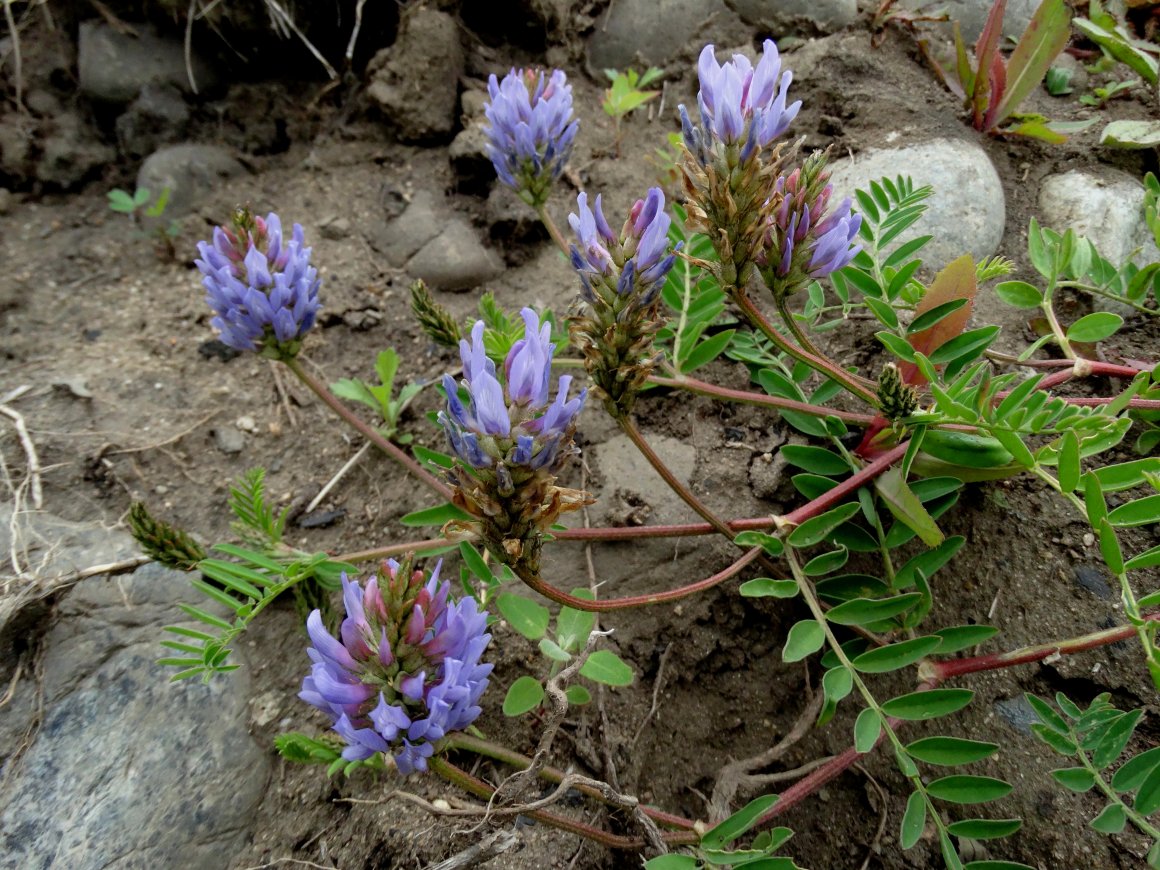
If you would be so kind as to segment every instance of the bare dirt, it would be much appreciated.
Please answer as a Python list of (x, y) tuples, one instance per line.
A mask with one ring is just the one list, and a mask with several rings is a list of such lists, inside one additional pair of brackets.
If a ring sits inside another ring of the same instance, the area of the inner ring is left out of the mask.
[[(194, 245), (241, 202), (304, 224), (323, 275), (324, 317), (303, 351), (311, 369), (328, 381), (370, 374), (375, 352), (394, 346), (407, 379), (434, 379), (453, 364), (449, 354), (431, 344), (408, 313), (408, 276), (388, 266), (371, 242), (416, 190), (447, 192), (453, 207), (485, 232), (489, 219), (484, 199), (457, 191), (445, 145), (403, 146), (361, 104), (357, 87), (324, 92), (321, 82), (280, 81), (237, 86), (218, 102), (240, 125), (199, 124), (196, 139), (242, 149), (249, 172), (205, 198), (181, 222), (175, 261), (158, 257), (150, 240), (105, 206), (108, 188), (131, 185), (134, 166), (116, 165), (68, 193), (18, 184), (0, 218), (0, 394), (24, 383), (33, 388), (18, 401), (44, 468), (44, 510), (68, 519), (120, 525), (133, 499), (208, 542), (228, 539), (227, 488), (244, 470), (261, 464), (279, 504), (305, 503), (362, 444), (288, 376), (263, 359), (223, 356), (213, 343), (193, 261)], [(783, 664), (779, 649), (800, 607), (741, 599), (733, 582), (684, 603), (613, 615), (611, 643), (638, 673), (632, 687), (601, 692), (601, 703), (573, 710), (556, 745), (556, 763), (608, 779), (665, 809), (703, 819), (716, 772), (729, 760), (756, 754), (786, 733), (817, 687), (818, 667)], [(962, 554), (938, 575), (932, 627), (987, 621), (1002, 631), (991, 650), (1091, 632), (1123, 619), (1096, 552), (1082, 540), (1088, 526), (1035, 483), (1017, 481), (968, 488), (942, 528), (968, 538)], [(1139, 175), (1156, 160), (1100, 152), (1089, 135), (1063, 147), (979, 137), (965, 125), (905, 34), (891, 32), (877, 50), (862, 28), (837, 38), (824, 63), (798, 72), (794, 87), (805, 106), (795, 126), (809, 147), (833, 144), (838, 153), (882, 145), (892, 129), (971, 138), (986, 148), (1005, 185), (1008, 231), (999, 251), (1026, 273), (1023, 228), (1034, 211), (1037, 179), (1065, 168), (1110, 163)], [(982, 852), (1049, 870), (1140, 867), (1144, 843), (1132, 834), (1108, 838), (1086, 827), (1101, 804), (1059, 789), (1047, 775), (1060, 761), (1001, 713), (997, 703), (1062, 689), (1083, 702), (1106, 690), (1120, 706), (1156, 705), (1133, 646), (1123, 644), (1071, 660), (963, 679), (977, 699), (949, 724), (955, 734), (1002, 743), (1002, 754), (976, 771), (1008, 778), (1016, 790), (989, 810), (996, 817), (1024, 817), (1023, 832)], [(283, 859), (344, 868), (422, 867), (477, 839), (467, 823), (437, 821), (401, 801), (378, 802), (392, 786), (363, 773), (348, 781), (277, 760), (247, 848), (222, 866), (252, 867)], [(696, 448), (692, 487), (713, 509), (733, 517), (781, 512), (796, 501), (787, 484), (753, 490), (751, 468), (788, 437), (783, 423), (763, 411), (657, 392), (642, 399), (638, 413), (647, 436), (668, 436)], [(938, 867), (937, 840), (902, 853), (896, 833), (907, 791), (890, 758), (879, 753), (832, 783), (781, 820), (796, 831), (790, 850), (804, 867)], [(606, 212), (621, 215), (659, 173), (649, 158), (671, 130), (675, 102), (693, 100), (695, 79), (674, 64), (662, 117), (630, 116), (617, 158), (612, 124), (598, 109), (601, 87), (574, 64), (567, 67), (583, 129), (569, 177), (604, 195)], [(344, 514), (329, 527), (290, 530), (291, 544), (341, 554), (416, 538), (397, 518), (434, 500), (387, 459), (370, 451), (320, 505)], [(302, 625), (289, 602), (259, 621), (242, 644), (254, 676), (253, 735), (265, 747), (280, 731), (324, 726), (296, 696), (306, 665)], [(664, 589), (711, 574), (729, 562), (728, 546), (706, 539), (595, 546), (592, 559), (606, 595)], [(500, 236), (489, 242), (515, 266), (480, 290), (439, 297), (457, 316), (467, 316), (485, 288), (509, 309), (529, 304), (565, 311), (577, 289), (570, 270), (546, 240), (525, 244)], [(495, 627), (496, 673), (478, 725), (488, 736), (526, 753), (536, 745), (538, 719), (506, 720), (499, 709), (507, 685), (540, 663), (533, 645), (502, 624)], [(522, 827), (523, 846), (496, 867), (637, 867), (640, 861), (536, 826)], [(586, 486), (596, 493), (638, 494), (651, 471), (640, 462), (641, 481), (604, 479), (600, 450), (617, 432), (592, 402), (580, 423)], [(794, 747), (775, 769), (789, 769), (848, 747), (856, 708), (852, 703)], [(582, 546), (560, 542), (549, 551), (547, 577), (563, 589), (589, 584)], [(283, 120), (288, 144), (281, 153), (245, 153), (247, 111)], [(434, 391), (426, 391), (402, 424), (418, 443), (441, 446), (441, 436), (424, 415), (437, 406)], [(832, 333), (834, 355), (875, 366), (866, 333)], [(1133, 320), (1120, 336), (1129, 355), (1156, 355), (1156, 328)], [(224, 453), (214, 432), (253, 418), (239, 453)], [(740, 364), (715, 363), (706, 378), (741, 388), (747, 378)], [(406, 785), (431, 799), (453, 794), (433, 778)], [(26, 38), (26, 78), (37, 81), (36, 41)], [(564, 811), (599, 822), (603, 814), (577, 799)], [(1149, 716), (1134, 745), (1155, 744), (1160, 732)], [(12, 473), (18, 445), (7, 427), (0, 440)], [(906, 690), (907, 677), (880, 679), (882, 696)], [(575, 190), (564, 189), (551, 207), (561, 221)], [(1076, 105), (1036, 96), (1058, 118)], [(498, 782), (504, 770), (475, 762), (476, 775)], [(339, 238), (320, 229), (341, 217), (352, 229)], [(626, 518), (611, 508), (590, 518), (594, 525)], [(501, 49), (487, 48), (498, 72), (511, 62)], [(628, 831), (627, 820), (612, 816), (601, 823)], [(582, 483), (578, 465), (566, 472), (571, 484)], [(656, 503), (649, 522), (672, 507)]]

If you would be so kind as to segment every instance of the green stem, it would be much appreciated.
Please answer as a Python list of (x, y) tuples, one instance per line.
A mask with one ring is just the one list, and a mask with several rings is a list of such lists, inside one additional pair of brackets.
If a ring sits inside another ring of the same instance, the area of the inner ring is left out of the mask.
[[(1108, 800), (1120, 806), (1129, 820), (1142, 832), (1151, 837), (1155, 841), (1160, 841), (1160, 829), (1150, 824), (1144, 816), (1126, 804), (1122, 799), (1102, 777), (1099, 770), (1089, 759), (1087, 753), (1079, 749), (1076, 754), (1082, 765), (1092, 776), (1096, 786), (1105, 796)], [(1072, 729), (1071, 740), (1078, 746), (1081, 741)]]
[(1160, 314), (1159, 310), (1151, 308), (1118, 295), (1109, 292), (1103, 288), (1076, 281), (1060, 281), (1058, 287), (1075, 289), (1126, 305), (1138, 311), (1152, 315)]
[(436, 538), (393, 545), (340, 554), (333, 557), (335, 561), (356, 563), (381, 560), (413, 552), (421, 556), (426, 552), (457, 546), (457, 542), (443, 538)]
[(546, 203), (537, 209), (538, 216), (548, 232), (553, 241), (566, 257), (570, 256), (570, 246), (557, 225), (548, 212)]
[(1058, 320), (1053, 307), (1053, 295), (1057, 284), (1053, 279), (1045, 290), (1041, 307), (1050, 328), (1065, 357), (1074, 361), (1077, 356)]
[(300, 359), (296, 357), (284, 361), (288, 368), (336, 414), (385, 453), (445, 499), (449, 500), (453, 497), (451, 489), (432, 475), (410, 456), (383, 436), (375, 427), (369, 425), (339, 401), (337, 397), (319, 380), (304, 368)]
[[(626, 837), (610, 833), (578, 821), (542, 810), (530, 810), (526, 815), (552, 827), (579, 835), (610, 848), (632, 850), (642, 850), (647, 845), (643, 837)], [(427, 761), (430, 769), (454, 785), (479, 798), (489, 800), (495, 791), (491, 786), (457, 767), (438, 755)], [(694, 831), (661, 831), (661, 838), (669, 845), (692, 845), (700, 842), (700, 835)]]
[(865, 426), (872, 424), (875, 419), (873, 415), (844, 411), (784, 398), (723, 387), (686, 376), (670, 377), (650, 376), (647, 382), (659, 386), (685, 390), (695, 394), (723, 400), (793, 411), (820, 418), (835, 417), (849, 423)]
[(875, 408), (879, 406), (875, 391), (864, 384), (862, 379), (845, 371), (828, 359), (810, 353), (788, 342), (756, 307), (742, 288), (735, 287), (731, 297), (754, 326), (760, 330), (778, 349), (840, 384), (848, 391), (859, 397)]
[(775, 294), (774, 297), (775, 305), (782, 320), (804, 350), (813, 355), (820, 358), (824, 356), (801, 327), (799, 323), (790, 310), (788, 304), (788, 297), (784, 294)]

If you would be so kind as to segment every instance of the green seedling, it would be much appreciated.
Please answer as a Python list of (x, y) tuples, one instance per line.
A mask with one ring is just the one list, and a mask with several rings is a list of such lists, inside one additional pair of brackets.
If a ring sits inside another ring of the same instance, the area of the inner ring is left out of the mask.
[(333, 392), (340, 397), (365, 404), (380, 414), (383, 421), (382, 433), (388, 438), (407, 444), (413, 437), (408, 434), (397, 436), (399, 419), (402, 413), (423, 388), (424, 384), (409, 382), (399, 390), (398, 396), (394, 395), (394, 384), (400, 359), (392, 348), (378, 353), (375, 369), (380, 381), (380, 385), (371, 385), (359, 379), (342, 379), (331, 385)]
[(1055, 143), (1065, 142), (1067, 135), (1089, 126), (1091, 121), (1067, 123), (1051, 122), (1042, 115), (1017, 113), (1019, 106), (1045, 77), (1052, 63), (1067, 43), (1070, 33), (1070, 9), (1062, 0), (1043, 0), (1008, 60), (1004, 60), (1000, 48), (1006, 0), (995, 0), (971, 57), (962, 38), (958, 22), (954, 23), (955, 55), (953, 59), (937, 59), (930, 45), (924, 41), (919, 44), (948, 88), (963, 100), (976, 130), (995, 134), (1028, 136)]
[(1114, 82), (1106, 86), (1093, 88), (1093, 93), (1081, 95), (1078, 100), (1081, 104), (1101, 109), (1105, 104), (1118, 95), (1125, 95), (1132, 88), (1140, 84), (1139, 80), (1134, 80)]
[[(142, 217), (153, 219), (162, 219), (170, 200), (171, 192), (170, 187), (164, 187), (154, 202), (150, 205), (151, 192), (147, 187), (137, 187), (132, 195), (119, 187), (107, 193), (109, 209), (115, 212), (128, 215), (138, 224)], [(179, 235), (180, 229), (178, 222), (172, 219), (166, 223), (160, 223), (153, 234), (160, 249), (164, 250), (169, 259), (175, 258), (174, 239)]]
[(621, 122), (626, 115), (660, 95), (659, 91), (641, 90), (662, 77), (664, 71), (655, 67), (651, 67), (641, 74), (630, 68), (623, 71), (612, 69), (603, 71), (613, 84), (606, 90), (602, 108), (614, 121), (616, 133), (616, 149), (619, 156), (621, 136)]

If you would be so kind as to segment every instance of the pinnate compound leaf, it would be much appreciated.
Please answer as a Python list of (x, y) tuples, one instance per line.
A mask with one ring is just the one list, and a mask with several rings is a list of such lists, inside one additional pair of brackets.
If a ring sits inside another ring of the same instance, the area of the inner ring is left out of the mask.
[(941, 717), (958, 711), (967, 706), (974, 696), (973, 691), (959, 688), (944, 688), (911, 693), (894, 698), (881, 705), (883, 711), (886, 715), (907, 721), (921, 721)]
[(1134, 805), (1135, 810), (1146, 816), (1151, 814), (1160, 808), (1160, 766), (1153, 769), (1144, 779), (1137, 790)]
[(913, 757), (926, 763), (942, 766), (952, 766), (970, 763), (986, 759), (999, 750), (998, 744), (955, 737), (936, 736), (916, 740), (906, 747), (908, 753)]
[(932, 796), (952, 803), (971, 804), (986, 802), (1002, 798), (1011, 792), (1013, 787), (1009, 783), (992, 777), (969, 775), (952, 775), (933, 781), (927, 785), (927, 791)]

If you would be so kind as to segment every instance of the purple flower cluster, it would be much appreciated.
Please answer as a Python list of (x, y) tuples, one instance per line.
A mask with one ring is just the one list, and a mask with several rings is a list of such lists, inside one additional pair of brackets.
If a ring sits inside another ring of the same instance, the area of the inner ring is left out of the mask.
[(646, 198), (635, 203), (618, 239), (614, 235), (602, 211), (600, 195), (596, 196), (594, 212), (587, 204), (587, 193), (581, 192), (577, 198), (578, 214), (569, 214), (569, 222), (578, 240), (571, 248), (571, 261), (580, 278), (584, 300), (596, 306), (601, 295), (593, 285), (613, 286), (617, 296), (624, 298), (637, 294), (636, 305), (645, 308), (655, 299), (675, 261), (677, 248), (670, 250), (668, 236), (671, 220), (665, 212), (664, 192), (658, 186), (649, 190)]
[(567, 399), (572, 377), (565, 374), (559, 378), (556, 399), (549, 404), (551, 364), (555, 346), (551, 341), (551, 324), (541, 324), (535, 312), (529, 308), (522, 309), (526, 335), (511, 347), (504, 362), (504, 386), (499, 379), (495, 365), (486, 355), (483, 338), (484, 324), (478, 320), (471, 331), (471, 342), (460, 340), (464, 384), (470, 397), (466, 405), (460, 398), (457, 384), (450, 375), (444, 375), (443, 384), (447, 398), (446, 409), (438, 415), (454, 453), (471, 467), (482, 469), (502, 464), (507, 467), (521, 466), (534, 471), (542, 469), (553, 470), (563, 455), (562, 448), (569, 442), (575, 418), (585, 403), (587, 390), (571, 400)]
[(787, 91), (793, 77), (789, 70), (782, 72), (780, 58), (775, 43), (768, 39), (764, 42), (762, 55), (756, 67), (743, 55), (737, 54), (725, 64), (718, 64), (712, 43), (703, 49), (698, 60), (700, 127), (694, 127), (684, 106), (679, 106), (686, 146), (704, 165), (715, 141), (729, 146), (741, 143), (740, 161), (746, 161), (754, 150), (765, 146), (783, 133), (798, 113), (802, 102), (797, 101), (787, 106)]
[(845, 198), (830, 214), (826, 214), (832, 193), (832, 185), (826, 184), (810, 202), (800, 168), (789, 175), (777, 178), (776, 191), (783, 199), (770, 218), (769, 257), (777, 260), (773, 270), (781, 278), (789, 276), (796, 266), (804, 275), (814, 279), (822, 278), (849, 264), (863, 247), (855, 242), (861, 226), (862, 216), (852, 212), (850, 197)]
[(553, 70), (547, 78), (544, 71), (512, 69), (500, 83), (494, 74), (488, 79), (490, 100), (485, 107), (487, 144), (486, 151), (501, 181), (514, 189), (535, 207), (546, 201), (551, 182), (558, 178), (571, 153), (579, 122), (573, 118), (571, 89), (562, 70)]
[(314, 666), (303, 682), (300, 698), (333, 717), (333, 728), (347, 743), (342, 756), (351, 761), (368, 759), (377, 752), (392, 754), (399, 772), (405, 775), (426, 768), (436, 742), (450, 732), (464, 730), (481, 714), (479, 703), (493, 666), (479, 661), (492, 636), (486, 633), (487, 612), (477, 612), (475, 599), (467, 597), (456, 603), (449, 602), (450, 583), (439, 581), (439, 564), (424, 584), (422, 571), (410, 572), (392, 560), (385, 563), (383, 577), (371, 576), (364, 587), (344, 574), (342, 578), (346, 614), (337, 639), (324, 628), (319, 610), (312, 611), (306, 623), (312, 646), (307, 649)]
[(264, 219), (252, 216), (246, 209), (238, 209), (232, 228), (215, 227), (212, 243), (199, 241), (196, 265), (204, 276), (203, 284), (207, 291), (206, 301), (216, 315), (211, 321), (224, 344), (241, 351), (263, 352), (275, 357), (292, 356), (297, 353), (302, 339), (313, 326), (321, 306), (317, 296), (320, 282), (315, 268), (310, 265), (311, 248), (305, 246), (302, 226), (294, 223), (291, 240), (284, 240), (281, 220), (273, 212)]

